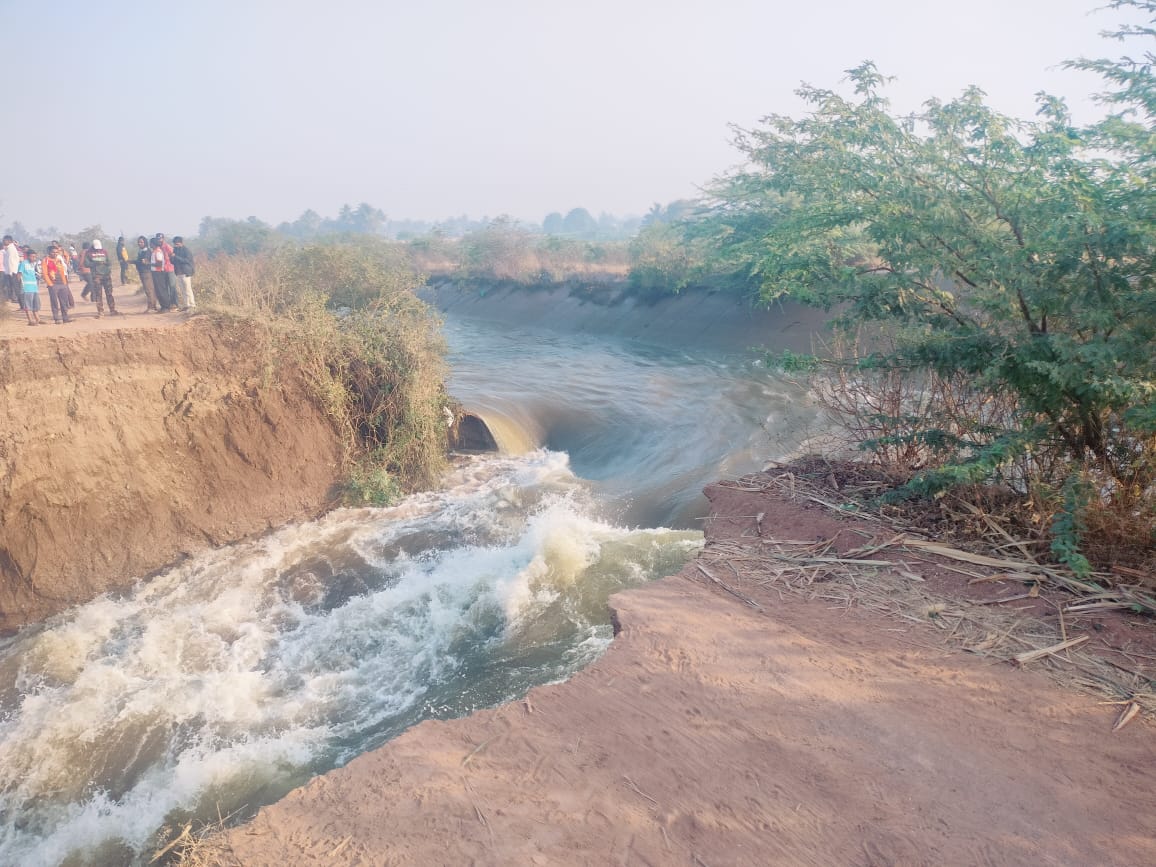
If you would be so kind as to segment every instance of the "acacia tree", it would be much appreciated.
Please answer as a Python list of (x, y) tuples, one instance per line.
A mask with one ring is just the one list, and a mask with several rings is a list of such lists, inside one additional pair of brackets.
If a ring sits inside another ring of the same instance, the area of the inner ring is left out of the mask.
[[(1069, 493), (1061, 524), (1072, 531), (1079, 502), (1097, 494), (1109, 499), (1147, 500), (1149, 515), (1156, 472), (1156, 292), (1153, 256), (1156, 246), (1155, 79), (1149, 54), (1143, 61), (1074, 61), (1107, 77), (1114, 114), (1091, 126), (1077, 127), (1062, 100), (1040, 94), (1037, 118), (1019, 122), (985, 106), (983, 93), (973, 87), (952, 102), (929, 101), (917, 115), (895, 116), (883, 94), (885, 79), (870, 62), (848, 72), (853, 95), (807, 86), (798, 91), (811, 110), (803, 119), (774, 115), (736, 137), (748, 167), (715, 186), (715, 214), (737, 214), (761, 230), (723, 243), (724, 255), (742, 260), (759, 279), (764, 301), (786, 296), (839, 310), (841, 323), (881, 325), (897, 337), (893, 351), (866, 362), (890, 370), (963, 377), (976, 389), (1011, 400), (1017, 411), (999, 425), (978, 424), (966, 439), (928, 428), (911, 433), (939, 444), (946, 464), (917, 478), (916, 489), (989, 478), (1014, 457), (1033, 451), (1060, 457)], [(1067, 535), (1055, 552), (1077, 567), (1087, 568)], [(1154, 13), (1156, 0), (1119, 0), (1111, 5)], [(749, 213), (758, 198), (777, 205), (768, 220)], [(1110, 35), (1154, 35), (1151, 28), (1129, 27)]]

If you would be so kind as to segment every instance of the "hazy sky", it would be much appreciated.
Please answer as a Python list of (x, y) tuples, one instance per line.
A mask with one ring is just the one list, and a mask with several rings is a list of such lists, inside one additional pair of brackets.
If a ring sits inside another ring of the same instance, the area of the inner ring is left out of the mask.
[(0, 137), (0, 227), (18, 219), (30, 228), (53, 225), (70, 232), (98, 222), (108, 231), (194, 233), (202, 216), (293, 220), (309, 207), (331, 217), (342, 203), (368, 201), (396, 219), (510, 215), (530, 222), (577, 207), (624, 216), (685, 196), (738, 161), (728, 124), (750, 126), (767, 113), (799, 113), (794, 90), (801, 81), (834, 88), (846, 69), (868, 58), (898, 80), (889, 93), (898, 108), (911, 109), (930, 96), (950, 99), (971, 83), (983, 87), (995, 107), (1021, 117), (1034, 113), (1034, 93), (1042, 88), (1067, 97), (1078, 116), (1091, 117), (1097, 77), (1056, 69), (1065, 58), (1120, 55), (1122, 46), (1098, 37), (1120, 14), (1093, 11), (1097, 0), (492, 0), (200, 0), (185, 2), (0, 0), (0, 31), (5, 34), (0, 83), (20, 107), (6, 116)]

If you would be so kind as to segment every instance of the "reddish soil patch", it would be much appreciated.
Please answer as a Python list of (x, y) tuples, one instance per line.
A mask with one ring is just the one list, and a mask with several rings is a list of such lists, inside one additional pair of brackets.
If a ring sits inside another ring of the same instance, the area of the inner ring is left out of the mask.
[[(1149, 777), (1156, 755), (1152, 724), (1140, 719), (1112, 734), (1118, 708), (1060, 686), (1035, 672), (944, 648), (935, 626), (901, 621), (853, 606), (835, 606), (761, 582), (737, 559), (725, 582), (758, 607), (743, 602), (690, 566), (680, 575), (613, 598), (621, 633), (602, 659), (564, 684), (534, 689), (526, 700), (456, 721), (423, 723), (387, 745), (315, 780), (214, 842), (218, 863), (251, 865), (536, 864), (764, 865), (769, 864), (1074, 864), (1156, 864), (1156, 793)], [(708, 539), (712, 544), (761, 532), (801, 541), (836, 538), (849, 547), (861, 546), (874, 528), (773, 496), (713, 487)]]
[(296, 361), (261, 351), (261, 334), (251, 323), (177, 314), (144, 314), (144, 297), (127, 295), (117, 303), (128, 315), (95, 319), (95, 307), (78, 301), (76, 322), (28, 328), (10, 314), (0, 333), (0, 421), (0, 634), (131, 583), (200, 549), (226, 544), (323, 511), (332, 504), (341, 458), (341, 443), (332, 423), (315, 399), (308, 379)]

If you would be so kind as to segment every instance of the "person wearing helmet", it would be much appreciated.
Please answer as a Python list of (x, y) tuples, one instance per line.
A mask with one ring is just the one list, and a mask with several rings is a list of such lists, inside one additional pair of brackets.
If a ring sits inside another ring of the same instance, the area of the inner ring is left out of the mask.
[(92, 299), (97, 305), (96, 318), (101, 318), (104, 311), (104, 301), (107, 300), (110, 315), (120, 315), (116, 309), (111, 278), (111, 258), (108, 251), (103, 248), (102, 240), (95, 239), (85, 254), (84, 263), (88, 271), (89, 286), (91, 291)]

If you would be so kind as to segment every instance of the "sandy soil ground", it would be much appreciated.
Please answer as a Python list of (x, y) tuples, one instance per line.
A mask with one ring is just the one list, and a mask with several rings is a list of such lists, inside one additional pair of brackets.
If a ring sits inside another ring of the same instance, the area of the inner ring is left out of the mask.
[(165, 314), (146, 312), (147, 300), (138, 282), (116, 287), (114, 277), (114, 299), (121, 316), (111, 316), (106, 308), (104, 317), (97, 319), (95, 303), (82, 299), (83, 282), (73, 278), (70, 286), (76, 305), (70, 313), (73, 319), (71, 323), (54, 324), (47, 290), (42, 286), (40, 290), (41, 308), (40, 312), (41, 326), (29, 328), (25, 314), (14, 303), (5, 301), (0, 303), (6, 305), (8, 316), (0, 322), (0, 338), (27, 338), (40, 339), (64, 336), (68, 334), (83, 334), (127, 328), (158, 327), (177, 324), (188, 319), (193, 313), (170, 312)]
[(288, 352), (274, 360), (258, 327), (245, 319), (144, 313), (145, 298), (121, 289), (117, 305), (126, 315), (95, 319), (95, 306), (78, 300), (72, 323), (32, 327), (22, 324), (11, 304), (0, 322), (0, 583), (0, 635), (112, 590), (127, 588), (140, 578), (208, 547), (228, 544), (286, 523), (313, 517), (332, 507), (341, 473), (341, 439), (300, 364)]
[[(621, 634), (600, 661), (563, 684), (534, 689), (525, 700), (459, 720), (423, 723), (382, 748), (309, 783), (217, 840), (213, 863), (255, 865), (401, 865), (423, 864), (648, 865), (1135, 865), (1156, 863), (1156, 742), (1152, 724), (1140, 718), (1114, 733), (1119, 707), (1061, 687), (1038, 672), (946, 648), (937, 628), (792, 593), (761, 582), (737, 558), (722, 575), (750, 604), (710, 581), (693, 564), (680, 575), (612, 598)], [(830, 538), (855, 526), (780, 498), (714, 489), (708, 538), (718, 541), (764, 529), (784, 539)], [(1150, 645), (1152, 625), (1140, 623)]]

